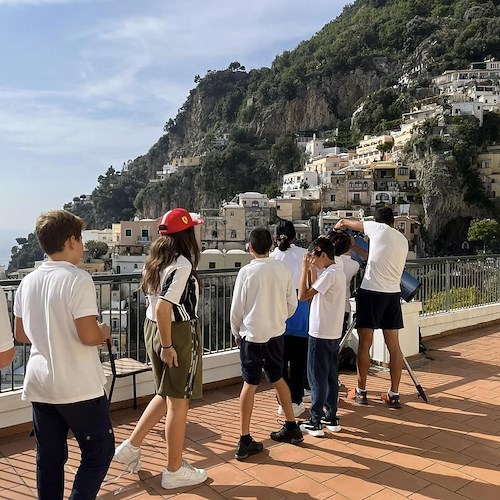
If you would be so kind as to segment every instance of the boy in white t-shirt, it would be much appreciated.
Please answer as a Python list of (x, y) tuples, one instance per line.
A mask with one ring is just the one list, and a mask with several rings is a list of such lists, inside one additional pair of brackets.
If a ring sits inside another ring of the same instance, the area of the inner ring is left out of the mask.
[(16, 341), (31, 344), (24, 382), (22, 398), (31, 401), (33, 410), (33, 423), (37, 447), (37, 487), (39, 500), (62, 500), (64, 492), (64, 466), (68, 457), (67, 437), (70, 429), (81, 448), (81, 462), (74, 481), (70, 499), (92, 499), (96, 497), (114, 454), (114, 438), (108, 402), (104, 389), (106, 381), (96, 346), (101, 345), (110, 335), (109, 326), (95, 321), (98, 313), (93, 281), (87, 272), (77, 267), (83, 255), (82, 219), (65, 210), (54, 210), (41, 215), (37, 220), (35, 232), (40, 245), (49, 259), (22, 280), (16, 293), (14, 309)]
[(3, 290), (0, 286), (0, 370), (9, 365), (12, 361), (15, 355), (15, 350), (11, 326), (9, 318), (6, 298)]
[[(338, 401), (338, 357), (344, 314), (346, 295), (346, 278), (341, 266), (335, 263), (335, 250), (331, 241), (323, 236), (313, 242), (308, 253), (303, 257), (302, 270), (299, 288), (299, 300), (307, 300), (312, 299), (309, 320), (309, 335), (307, 369), (308, 379), (311, 390), (311, 396), (310, 419), (301, 423), (300, 429), (316, 437), (324, 436), (323, 424), (330, 430), (334, 432), (340, 431), (340, 421), (336, 414)], [(323, 270), (310, 287), (307, 282), (309, 271), (313, 265)], [(324, 406), (328, 411), (324, 415)]]

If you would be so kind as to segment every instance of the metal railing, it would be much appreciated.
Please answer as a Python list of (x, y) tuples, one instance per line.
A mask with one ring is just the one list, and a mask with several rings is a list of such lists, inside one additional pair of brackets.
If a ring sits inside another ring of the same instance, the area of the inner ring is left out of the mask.
[(423, 284), (414, 299), (422, 302), (422, 314), (427, 315), (447, 312), (452, 310), (475, 307), (500, 302), (500, 255), (491, 256), (451, 257), (420, 259), (408, 261), (405, 270), (418, 279)]
[[(412, 260), (407, 262), (406, 270), (423, 283), (414, 300), (422, 301), (423, 315), (443, 313), (456, 309), (473, 307), (500, 302), (500, 256), (456, 257)], [(140, 274), (116, 274), (112, 275), (93, 276), (101, 319), (110, 325), (114, 350), (117, 357), (130, 357), (143, 361), (147, 359), (143, 335), (143, 325), (146, 307), (144, 295), (139, 286)], [(207, 355), (236, 349), (230, 326), (230, 308), (234, 284), (238, 270), (205, 270), (198, 273), (201, 281), (198, 314), (203, 337), (204, 353)], [(0, 392), (16, 390), (22, 386), (25, 368), (29, 354), (29, 346), (18, 346), (15, 361), (0, 373)], [(13, 304), (14, 296), (20, 280), (3, 280), (0, 284), (4, 289), (9, 303)], [(362, 272), (353, 279), (353, 289), (361, 284)]]

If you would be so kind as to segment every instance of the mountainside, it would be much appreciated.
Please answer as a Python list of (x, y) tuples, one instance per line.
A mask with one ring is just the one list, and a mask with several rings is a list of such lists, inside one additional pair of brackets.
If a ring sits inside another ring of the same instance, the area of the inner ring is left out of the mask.
[[(270, 67), (248, 71), (236, 61), (224, 71), (208, 71), (204, 77), (195, 76), (196, 83), (176, 117), (167, 121), (164, 134), (148, 153), (131, 162), (128, 171), (108, 182), (105, 175), (93, 193), (97, 227), (125, 218), (134, 209), (139, 216), (155, 217), (176, 204), (190, 209), (215, 207), (223, 199), (229, 199), (241, 190), (275, 189), (283, 172), (300, 168), (301, 160), (290, 143), (292, 135), (300, 131), (327, 131), (337, 127), (340, 134), (337, 145), (354, 146), (361, 135), (381, 132), (399, 123), (401, 116), (421, 94), (421, 87), (427, 86), (431, 77), (451, 68), (462, 68), (490, 56), (500, 57), (500, 9), (498, 0), (358, 0), (344, 8), (342, 14), (307, 41), (302, 42), (297, 48), (277, 56)], [(465, 195), (463, 181), (453, 195), (457, 201), (446, 203), (448, 192), (440, 189), (441, 177), (430, 175), (426, 191), (441, 198), (438, 205), (433, 195), (424, 196), (424, 209), (429, 219), (439, 204), (440, 223), (451, 220)], [(161, 182), (148, 184), (148, 179), (155, 177), (156, 171), (176, 157), (186, 157), (204, 154), (200, 167), (186, 168)], [(439, 163), (430, 148), (422, 172)], [(230, 139), (225, 148), (214, 147), (214, 139), (230, 133)], [(351, 127), (351, 116), (362, 102), (363, 106)], [(475, 202), (472, 198), (465, 204), (472, 208)], [(424, 155), (413, 159), (423, 162)], [(398, 83), (404, 77), (407, 84)], [(428, 234), (438, 235), (431, 229)]]

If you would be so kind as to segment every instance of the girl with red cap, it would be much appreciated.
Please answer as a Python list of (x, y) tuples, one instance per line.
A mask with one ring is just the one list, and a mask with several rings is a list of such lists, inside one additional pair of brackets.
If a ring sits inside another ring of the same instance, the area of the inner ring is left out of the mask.
[(145, 410), (131, 436), (116, 449), (115, 458), (133, 472), (140, 470), (140, 445), (148, 433), (166, 413), (165, 432), (168, 462), (162, 474), (162, 487), (169, 489), (198, 484), (207, 480), (206, 470), (195, 468), (182, 459), (190, 398), (200, 398), (202, 389), (202, 343), (197, 321), (197, 307), (199, 296), (199, 286), (195, 271), (201, 254), (192, 228), (204, 221), (194, 220), (184, 208), (176, 208), (163, 215), (159, 221), (159, 237), (152, 245), (145, 263), (141, 287), (148, 299), (144, 330), (146, 347), (153, 369), (156, 393)]

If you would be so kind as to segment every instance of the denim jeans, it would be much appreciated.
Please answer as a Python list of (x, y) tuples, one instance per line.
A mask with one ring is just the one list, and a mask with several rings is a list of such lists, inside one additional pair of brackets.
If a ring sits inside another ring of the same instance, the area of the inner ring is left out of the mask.
[(319, 339), (310, 336), (308, 346), (307, 372), (309, 384), (311, 389), (311, 402), (310, 413), (312, 422), (319, 422), (323, 415), (323, 408), (325, 405), (328, 409), (327, 418), (332, 418), (336, 416), (338, 401), (338, 360), (340, 339)]
[(62, 500), (64, 491), (64, 466), (68, 458), (67, 436), (70, 429), (73, 433), (81, 449), (81, 462), (75, 478), (70, 498), (72, 500), (92, 500), (96, 497), (114, 454), (114, 436), (109, 413), (109, 404), (105, 395), (95, 399), (68, 404), (50, 404), (33, 402), (33, 420), (37, 449), (37, 487), (39, 500)]

